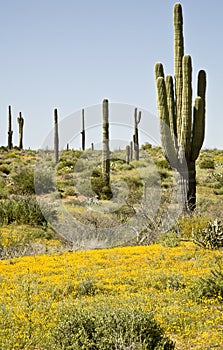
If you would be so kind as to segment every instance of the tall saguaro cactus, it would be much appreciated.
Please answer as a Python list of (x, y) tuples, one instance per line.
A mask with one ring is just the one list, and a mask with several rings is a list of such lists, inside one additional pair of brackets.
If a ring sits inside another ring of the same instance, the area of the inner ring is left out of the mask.
[(84, 109), (82, 109), (82, 129), (81, 133), (82, 137), (82, 149), (84, 152), (85, 148), (85, 120), (84, 113)]
[(104, 99), (103, 102), (102, 110), (103, 114), (103, 122), (102, 129), (103, 127), (102, 140), (102, 174), (105, 187), (106, 186), (110, 188), (110, 159), (109, 140), (109, 104), (107, 99)]
[(23, 113), (19, 112), (19, 117), (17, 119), (19, 127), (19, 149), (22, 150), (23, 148), (23, 133), (24, 121), (24, 117), (23, 119), (22, 114)]
[(182, 6), (177, 2), (174, 6), (174, 72), (175, 88), (172, 76), (168, 75), (165, 78), (163, 66), (160, 62), (155, 65), (155, 73), (157, 92), (157, 102), (160, 121), (160, 129), (162, 145), (164, 150), (165, 157), (173, 168), (177, 169), (180, 175), (180, 182), (184, 203), (185, 211), (192, 212), (196, 207), (196, 170), (195, 163), (201, 149), (204, 140), (205, 128), (205, 103), (206, 81), (206, 74), (204, 70), (199, 70), (198, 77), (197, 96), (194, 102), (194, 107), (192, 107), (192, 64), (190, 55), (184, 55), (183, 21)]
[(54, 151), (55, 163), (57, 164), (59, 160), (59, 141), (58, 124), (58, 112), (56, 108), (54, 110)]
[(134, 113), (134, 133), (133, 137), (134, 147), (134, 156), (135, 160), (139, 160), (139, 141), (138, 130), (138, 126), (141, 120), (141, 112), (140, 110), (137, 116), (137, 108), (135, 108)]
[(11, 106), (9, 106), (8, 109), (8, 149), (12, 149), (13, 148), (12, 137), (13, 133), (12, 128), (12, 119)]

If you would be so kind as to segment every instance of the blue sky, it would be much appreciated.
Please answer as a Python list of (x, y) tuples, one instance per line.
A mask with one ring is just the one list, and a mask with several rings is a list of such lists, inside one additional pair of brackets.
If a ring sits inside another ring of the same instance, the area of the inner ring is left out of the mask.
[[(0, 144), (7, 144), (7, 111), (8, 105), (12, 106), (14, 125), (14, 143), (18, 144), (16, 119), (19, 111), (23, 113), (25, 124), (24, 146), (38, 149), (53, 126), (53, 108), (58, 107), (59, 118), (63, 119), (82, 108), (101, 103), (104, 98), (108, 98), (110, 102), (127, 104), (139, 107), (157, 115), (154, 75), (154, 65), (158, 60), (164, 63), (166, 73), (173, 74), (173, 6), (176, 1), (168, 0), (103, 0), (0, 0)], [(207, 127), (204, 147), (223, 149), (223, 117), (222, 113), (223, 89), (223, 23), (222, 19), (223, 7), (221, 0), (208, 0), (182, 1), (184, 21), (185, 53), (191, 54), (193, 62), (193, 85), (196, 92), (196, 76), (199, 69), (205, 69), (208, 77), (207, 100)]]

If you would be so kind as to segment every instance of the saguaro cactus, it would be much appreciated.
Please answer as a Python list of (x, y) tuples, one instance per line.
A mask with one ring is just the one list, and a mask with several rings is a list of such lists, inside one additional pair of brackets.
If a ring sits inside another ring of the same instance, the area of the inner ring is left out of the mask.
[(56, 108), (54, 110), (54, 151), (55, 163), (57, 164), (59, 160), (59, 141), (58, 124), (58, 112)]
[(12, 119), (11, 106), (9, 106), (8, 109), (8, 149), (12, 149), (13, 148), (12, 139), (13, 132), (12, 129)]
[(84, 113), (84, 109), (82, 109), (82, 129), (81, 133), (82, 137), (82, 149), (84, 152), (85, 148), (85, 122)]
[(133, 141), (130, 141), (130, 161), (134, 160), (133, 159)]
[(129, 164), (130, 162), (130, 147), (128, 144), (126, 147), (126, 164)]
[(139, 160), (139, 143), (138, 130), (138, 126), (141, 120), (141, 112), (140, 110), (137, 116), (137, 108), (135, 108), (134, 113), (134, 133), (133, 137), (134, 147), (134, 156), (135, 160)]
[(155, 73), (157, 92), (157, 102), (160, 121), (160, 129), (162, 145), (164, 150), (165, 157), (169, 161), (170, 165), (178, 171), (180, 176), (180, 182), (184, 203), (185, 210), (191, 212), (196, 208), (196, 170), (195, 163), (201, 149), (203, 143), (205, 130), (205, 102), (206, 80), (206, 74), (204, 70), (200, 70), (198, 74), (198, 79), (197, 96), (194, 103), (194, 107), (192, 109), (192, 64), (190, 55), (184, 55), (183, 23), (182, 6), (177, 2), (174, 6), (174, 68), (175, 90), (174, 87), (173, 78), (168, 74), (165, 79), (162, 63), (155, 64)]
[(19, 117), (17, 119), (19, 127), (19, 149), (22, 150), (23, 148), (23, 133), (24, 121), (24, 117), (23, 119), (22, 114), (23, 113), (19, 112)]
[(104, 98), (102, 107), (103, 111), (103, 122), (102, 129), (103, 127), (102, 140), (102, 173), (104, 185), (110, 188), (110, 159), (109, 140), (109, 109), (108, 100)]

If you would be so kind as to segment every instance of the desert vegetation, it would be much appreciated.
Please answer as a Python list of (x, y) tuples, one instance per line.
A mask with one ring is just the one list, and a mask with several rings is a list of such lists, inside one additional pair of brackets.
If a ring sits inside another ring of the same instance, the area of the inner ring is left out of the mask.
[(143, 350), (204, 349), (221, 348), (223, 341), (223, 254), (223, 223), (222, 219), (223, 171), (223, 158), (221, 149), (202, 149), (205, 129), (205, 106), (206, 74), (202, 69), (198, 74), (197, 98), (192, 109), (191, 57), (184, 54), (183, 19), (181, 4), (174, 5), (175, 88), (171, 75), (164, 76), (163, 64), (157, 63), (155, 67), (155, 75), (162, 147), (147, 143), (140, 145), (140, 124), (144, 114), (135, 107), (133, 113), (132, 138), (123, 149), (111, 149), (110, 144), (109, 99), (102, 100), (102, 149), (87, 148), (85, 123), (86, 119), (85, 110), (81, 109), (80, 150), (70, 149), (69, 145), (62, 151), (60, 145), (60, 126), (57, 108), (54, 109), (54, 136), (52, 149), (33, 150), (23, 149), (23, 132), (24, 120), (21, 112), (17, 120), (19, 128), (19, 146), (13, 145), (12, 115), (11, 105), (8, 110), (8, 145), (0, 148), (0, 349), (5, 350), (72, 350), (86, 349)]

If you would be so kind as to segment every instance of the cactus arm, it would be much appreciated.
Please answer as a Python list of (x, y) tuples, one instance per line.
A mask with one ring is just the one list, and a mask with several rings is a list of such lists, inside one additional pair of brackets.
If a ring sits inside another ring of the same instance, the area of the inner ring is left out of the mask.
[(191, 144), (191, 138), (192, 116), (192, 83), (191, 85), (192, 77), (192, 69), (191, 58), (188, 54), (183, 57), (183, 80), (182, 103), (182, 122), (181, 129), (180, 148), (180, 152), (184, 152), (187, 160), (188, 159), (189, 159)]
[(159, 77), (156, 82), (157, 84), (157, 100), (158, 110), (160, 122), (160, 128), (161, 140), (164, 151), (165, 156), (167, 160), (168, 160), (172, 167), (176, 168), (177, 166), (177, 156), (173, 140), (171, 134), (168, 108), (167, 99), (166, 87), (165, 82), (163, 77)]
[(167, 101), (169, 116), (169, 121), (171, 133), (171, 136), (174, 143), (174, 146), (176, 150), (178, 149), (177, 140), (177, 126), (176, 121), (175, 110), (174, 91), (173, 80), (172, 76), (168, 75), (167, 75), (165, 80), (167, 97)]
[(204, 140), (205, 126), (205, 116), (203, 112), (204, 110), (204, 104), (203, 100), (199, 95), (195, 100), (193, 112), (193, 127), (192, 134), (191, 151), (191, 155), (190, 157), (191, 161), (195, 161), (198, 157)]
[(164, 69), (162, 63), (158, 62), (155, 64), (155, 81), (156, 79), (157, 81), (158, 77), (163, 77), (164, 79)]

